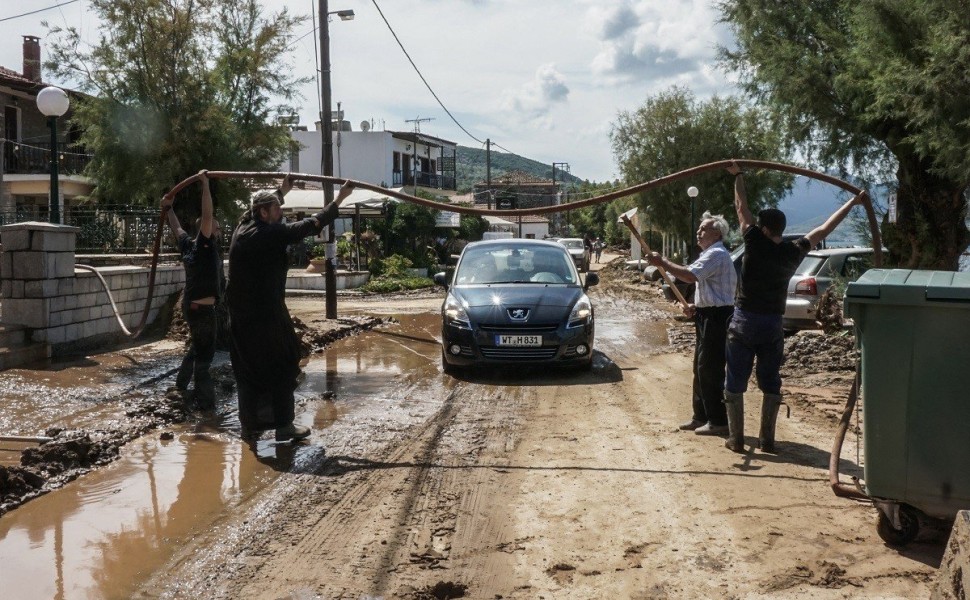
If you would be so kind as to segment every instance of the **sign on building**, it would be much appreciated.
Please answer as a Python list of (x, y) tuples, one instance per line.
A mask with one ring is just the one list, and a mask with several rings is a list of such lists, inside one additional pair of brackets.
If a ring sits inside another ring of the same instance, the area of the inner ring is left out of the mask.
[(460, 214), (456, 212), (444, 211), (440, 211), (437, 217), (436, 223), (436, 227), (451, 228), (458, 228), (460, 225)]

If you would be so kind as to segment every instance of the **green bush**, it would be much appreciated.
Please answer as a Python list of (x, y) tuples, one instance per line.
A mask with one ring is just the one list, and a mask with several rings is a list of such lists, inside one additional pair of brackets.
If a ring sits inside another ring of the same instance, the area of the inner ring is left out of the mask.
[(411, 290), (428, 288), (434, 286), (434, 282), (430, 279), (425, 277), (394, 277), (387, 275), (383, 275), (370, 280), (367, 284), (359, 288), (360, 291), (368, 293), (386, 293)]

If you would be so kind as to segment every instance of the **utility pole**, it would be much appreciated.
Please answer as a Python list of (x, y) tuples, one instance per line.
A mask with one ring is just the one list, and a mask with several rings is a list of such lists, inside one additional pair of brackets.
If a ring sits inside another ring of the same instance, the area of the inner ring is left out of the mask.
[(487, 207), (490, 211), (492, 207), (491, 202), (491, 172), (490, 149), (491, 144), (490, 142), (490, 138), (486, 138), (486, 173), (487, 195), (486, 197), (487, 201)]

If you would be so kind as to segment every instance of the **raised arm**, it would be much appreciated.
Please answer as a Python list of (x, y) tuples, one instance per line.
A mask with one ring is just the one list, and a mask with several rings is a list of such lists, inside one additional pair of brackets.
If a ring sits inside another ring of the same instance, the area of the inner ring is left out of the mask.
[(166, 196), (163, 197), (161, 204), (162, 210), (167, 212), (167, 220), (172, 233), (176, 240), (181, 236), (184, 232), (176, 215), (174, 210), (172, 209), (174, 198)]
[(742, 170), (734, 161), (731, 166), (727, 168), (728, 172), (735, 176), (735, 183), (734, 188), (735, 198), (734, 202), (739, 222), (742, 235), (746, 232), (749, 227), (756, 224), (755, 219), (748, 205)]
[(201, 218), (200, 233), (206, 238), (210, 238), (214, 230), (213, 205), (209, 180), (207, 176), (207, 171), (204, 170), (199, 172), (202, 189)]
[(844, 219), (855, 205), (863, 203), (864, 199), (868, 196), (867, 192), (863, 191), (848, 201), (828, 218), (824, 223), (809, 233), (806, 237), (809, 241), (812, 247), (814, 247), (831, 233)]

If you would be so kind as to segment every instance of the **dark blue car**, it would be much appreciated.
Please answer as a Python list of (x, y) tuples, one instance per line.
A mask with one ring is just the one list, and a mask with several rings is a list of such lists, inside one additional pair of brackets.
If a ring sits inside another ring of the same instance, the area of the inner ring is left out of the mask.
[(553, 242), (525, 239), (503, 239), (471, 243), (466, 246), (459, 259), (449, 286), (443, 272), (435, 276), (435, 282), (449, 287), (442, 308), (442, 367), (448, 373), (475, 365), (510, 365), (549, 364), (587, 369), (591, 367), (594, 336), (594, 312), (584, 289), (599, 282), (596, 273), (588, 273), (584, 283), (564, 246)]

